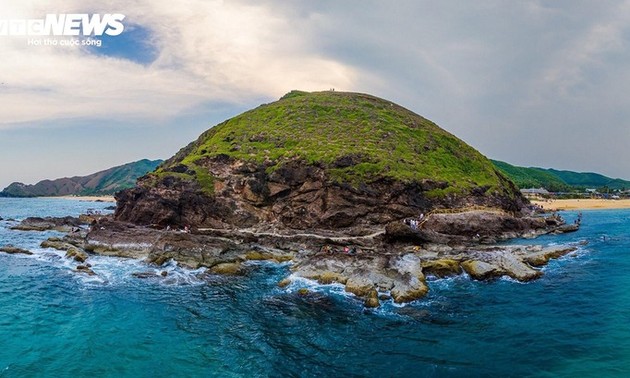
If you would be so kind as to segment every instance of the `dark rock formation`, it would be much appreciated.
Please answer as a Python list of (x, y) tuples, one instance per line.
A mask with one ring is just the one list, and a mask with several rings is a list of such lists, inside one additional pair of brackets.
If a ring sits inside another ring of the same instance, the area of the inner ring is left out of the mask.
[[(410, 302), (424, 296), (428, 290), (424, 275), (443, 277), (460, 274), (464, 271), (474, 279), (491, 279), (505, 275), (524, 282), (539, 278), (543, 273), (536, 268), (546, 264), (549, 259), (560, 257), (574, 250), (574, 246), (544, 248), (537, 246), (485, 246), (474, 242), (474, 238), (455, 237), (430, 231), (440, 237), (449, 238), (449, 245), (431, 242), (415, 243), (427, 238), (412, 239), (415, 230), (392, 226), (389, 230), (396, 230), (407, 239), (396, 240), (390, 235), (348, 236), (326, 236), (302, 233), (276, 234), (242, 230), (205, 230), (203, 234), (159, 230), (103, 219), (97, 223), (82, 241), (75, 235), (69, 235), (62, 240), (54, 239), (46, 244), (68, 250), (81, 246), (91, 252), (102, 254), (146, 259), (148, 263), (160, 266), (173, 259), (181, 266), (194, 269), (206, 267), (209, 274), (236, 275), (244, 273), (243, 264), (248, 261), (270, 260), (278, 262), (293, 261), (292, 276), (278, 284), (282, 287), (289, 285), (294, 277), (313, 279), (323, 284), (339, 283), (345, 285), (347, 291), (361, 298), (367, 307), (379, 306), (381, 298), (390, 298), (398, 303)], [(133, 275), (139, 278), (158, 277), (156, 272), (141, 272)], [(465, 241), (461, 244), (453, 242), (460, 239)], [(551, 231), (545, 228), (541, 233)]]
[(68, 232), (75, 228), (85, 224), (80, 219), (68, 216), (59, 218), (49, 217), (44, 218), (36, 217), (30, 217), (25, 219), (17, 225), (10, 228), (14, 230), (29, 231), (38, 231), (55, 230), (63, 232)]
[[(357, 234), (379, 229), (389, 223), (426, 214), (435, 209), (466, 208), (473, 206), (493, 207), (518, 217), (526, 202), (512, 182), (505, 178), (483, 155), (426, 119), (388, 101), (364, 94), (319, 92), (293, 95), (242, 114), (205, 132), (195, 141), (162, 164), (158, 170), (138, 180), (136, 187), (117, 193), (116, 220), (143, 225), (158, 225), (162, 227), (241, 228), (305, 230), (336, 230)], [(318, 111), (325, 108), (328, 115), (322, 122)], [(283, 116), (268, 120), (269, 111)]]
[(33, 253), (27, 250), (9, 245), (5, 245), (7, 246), (0, 247), (0, 252), (3, 252), (9, 254), (17, 254), (32, 255)]
[(88, 266), (86, 265), (79, 265), (75, 268), (75, 272), (85, 274), (89, 276), (94, 276), (98, 275)]
[[(215, 179), (214, 195), (207, 195), (197, 183), (170, 176), (151, 184), (152, 177), (141, 179), (137, 187), (117, 194), (118, 205), (115, 215), (117, 219), (139, 224), (183, 227), (187, 225), (216, 228), (249, 227), (265, 225), (293, 229), (314, 229), (335, 230), (351, 228), (366, 230), (406, 218), (417, 217), (433, 208), (454, 208), (481, 205), (503, 209), (520, 210), (521, 202), (498, 196), (479, 196), (428, 198), (422, 183), (406, 183), (385, 179), (364, 183), (357, 187), (331, 182), (327, 176), (326, 169), (308, 165), (301, 161), (294, 161), (285, 165), (271, 174), (266, 174), (266, 167), (224, 157), (205, 160), (203, 166)], [(506, 220), (505, 229), (510, 226)], [(431, 184), (423, 183), (430, 188)]]

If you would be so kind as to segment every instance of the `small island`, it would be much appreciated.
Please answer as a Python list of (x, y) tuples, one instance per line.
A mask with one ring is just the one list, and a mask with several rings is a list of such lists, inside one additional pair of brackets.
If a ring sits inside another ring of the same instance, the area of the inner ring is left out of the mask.
[[(72, 256), (83, 265), (90, 253), (146, 259), (148, 263), (159, 266), (172, 259), (188, 268), (208, 268), (204, 274), (240, 274), (242, 263), (252, 260), (292, 261), (292, 274), (278, 284), (283, 287), (298, 277), (345, 285), (346, 290), (363, 299), (366, 307), (377, 307), (384, 300), (406, 303), (423, 297), (427, 292), (426, 276), (444, 277), (465, 272), (476, 280), (507, 276), (523, 282), (541, 277), (540, 266), (577, 248), (573, 245), (557, 247), (497, 245), (501, 240), (576, 231), (580, 223), (568, 224), (558, 215), (544, 217), (523, 197), (515, 185), (482, 154), (432, 122), (390, 101), (360, 93), (292, 91), (276, 102), (259, 106), (211, 128), (152, 172), (140, 178), (135, 187), (116, 193), (117, 207), (114, 215), (93, 217), (88, 231), (72, 232), (62, 239), (49, 240), (47, 246), (72, 251)], [(138, 277), (153, 276), (140, 273)]]

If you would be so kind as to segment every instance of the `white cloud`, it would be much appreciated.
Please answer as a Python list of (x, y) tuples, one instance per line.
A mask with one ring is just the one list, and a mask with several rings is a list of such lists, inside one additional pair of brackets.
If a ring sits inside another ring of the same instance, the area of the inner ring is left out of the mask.
[(630, 1), (625, 1), (615, 6), (606, 8), (606, 12), (602, 17), (589, 19), (584, 28), (578, 32), (566, 46), (551, 56), (549, 68), (543, 72), (542, 82), (540, 85), (550, 89), (552, 93), (567, 96), (575, 95), (575, 89), (586, 81), (592, 80), (592, 76), (588, 74), (587, 70), (600, 68), (601, 65), (606, 63), (606, 54), (622, 51), (627, 48), (624, 34), (630, 29)]
[(295, 31), (289, 21), (277, 17), (271, 9), (258, 6), (237, 5), (221, 1), (185, 0), (175, 3), (167, 0), (112, 1), (95, 3), (86, 10), (85, 1), (30, 1), (0, 5), (0, 14), (18, 18), (38, 18), (61, 9), (65, 12), (125, 13), (128, 21), (136, 23), (152, 32), (154, 45), (160, 51), (157, 60), (146, 66), (126, 60), (92, 55), (78, 48), (27, 46), (25, 38), (0, 36), (0, 48), (3, 54), (0, 65), (0, 104), (0, 128), (14, 127), (20, 123), (64, 118), (105, 117), (112, 119), (145, 118), (168, 118), (202, 103), (214, 101), (241, 102), (264, 96), (277, 96), (296, 88), (310, 90), (351, 87), (354, 79), (353, 69), (321, 56), (310, 48), (309, 40)]

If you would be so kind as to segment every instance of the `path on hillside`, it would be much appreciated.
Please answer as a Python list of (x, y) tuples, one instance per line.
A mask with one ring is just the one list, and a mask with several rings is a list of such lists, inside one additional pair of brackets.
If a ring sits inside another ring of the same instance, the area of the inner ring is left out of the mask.
[(358, 240), (373, 239), (378, 236), (385, 234), (384, 229), (368, 235), (356, 236), (330, 236), (308, 233), (283, 234), (272, 232), (257, 232), (253, 230), (244, 229), (238, 230), (230, 230), (210, 228), (199, 228), (198, 232), (214, 232), (223, 234), (230, 233), (236, 233), (247, 234), (255, 236), (265, 236), (289, 239), (299, 237), (303, 237), (315, 239), (338, 241), (353, 240)]

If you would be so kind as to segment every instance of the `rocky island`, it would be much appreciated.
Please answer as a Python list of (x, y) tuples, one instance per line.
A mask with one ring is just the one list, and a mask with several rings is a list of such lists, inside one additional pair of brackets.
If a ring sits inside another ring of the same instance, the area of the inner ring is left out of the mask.
[[(150, 173), (139, 179), (136, 187), (116, 193), (117, 207), (114, 216), (93, 220), (88, 232), (76, 232), (47, 245), (71, 251), (83, 264), (87, 258), (75, 251), (145, 259), (158, 267), (172, 259), (189, 268), (207, 267), (206, 274), (238, 274), (246, 260), (292, 261), (292, 274), (278, 284), (284, 286), (297, 277), (345, 285), (346, 290), (364, 299), (366, 306), (376, 307), (385, 299), (404, 304), (427, 294), (426, 275), (442, 277), (465, 272), (477, 280), (505, 276), (527, 282), (543, 274), (538, 268), (549, 260), (573, 251), (577, 247), (495, 246), (499, 240), (575, 231), (579, 225), (567, 225), (560, 217), (536, 215), (515, 186), (482, 154), (432, 122), (392, 102), (364, 94), (327, 91), (310, 93), (293, 90), (276, 102), (265, 104), (213, 127)], [(138, 277), (153, 277), (141, 272)]]

